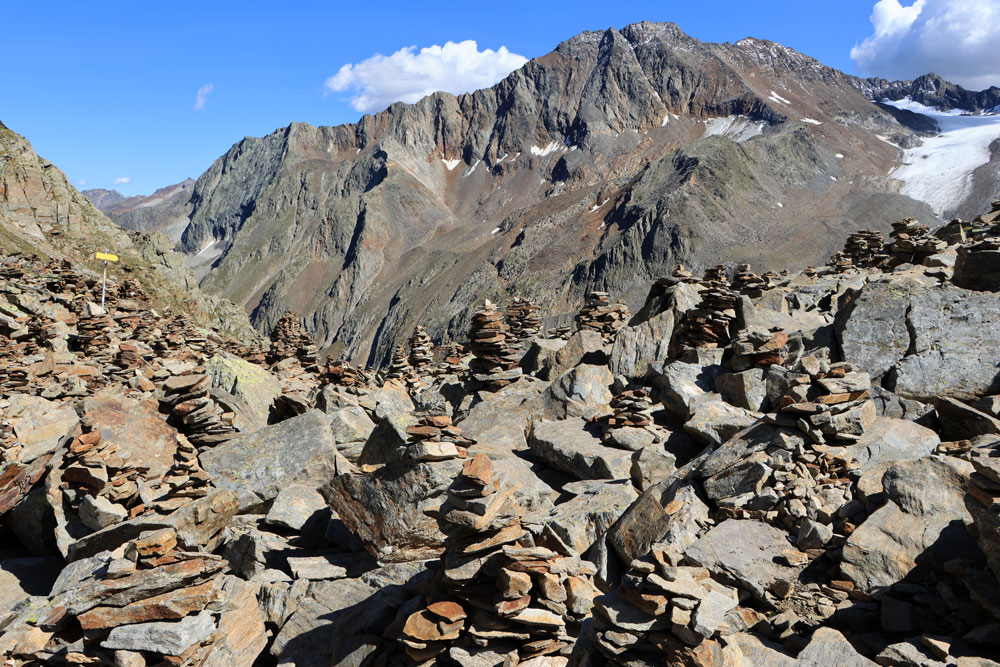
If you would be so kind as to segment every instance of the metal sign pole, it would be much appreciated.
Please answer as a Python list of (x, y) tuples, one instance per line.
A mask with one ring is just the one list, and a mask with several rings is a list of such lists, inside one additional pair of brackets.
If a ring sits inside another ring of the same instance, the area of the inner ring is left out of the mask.
[(101, 309), (104, 310), (105, 306), (106, 285), (108, 261), (105, 258), (104, 262), (104, 266), (102, 286), (102, 292)]

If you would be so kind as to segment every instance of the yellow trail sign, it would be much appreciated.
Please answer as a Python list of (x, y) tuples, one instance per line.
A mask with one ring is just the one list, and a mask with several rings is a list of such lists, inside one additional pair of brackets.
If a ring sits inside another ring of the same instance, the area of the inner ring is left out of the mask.
[(95, 259), (116, 262), (120, 259), (117, 255), (105, 253), (97, 252), (95, 255)]

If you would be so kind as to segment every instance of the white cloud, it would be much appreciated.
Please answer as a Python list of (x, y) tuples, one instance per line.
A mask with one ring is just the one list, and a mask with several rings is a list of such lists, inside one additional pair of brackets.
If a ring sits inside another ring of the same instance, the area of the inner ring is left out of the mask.
[(449, 41), (443, 46), (435, 45), (416, 51), (416, 46), (405, 47), (388, 56), (377, 54), (358, 63), (343, 65), (337, 73), (325, 81), (326, 93), (350, 91), (354, 94), (349, 98), (353, 108), (360, 112), (379, 111), (396, 101), (412, 103), (438, 90), (458, 94), (491, 86), (525, 63), (527, 59), (501, 46), (498, 50), (486, 49), (480, 52), (474, 39), (457, 43)]
[(120, 177), (115, 179), (113, 184), (116, 185), (128, 184), (132, 181), (130, 177)]
[(85, 179), (81, 179), (77, 181), (77, 186), (79, 187), (83, 187), (87, 185), (87, 180)]
[(850, 51), (859, 73), (870, 76), (879, 76), (891, 79), (911, 79), (922, 74), (932, 72), (967, 88), (977, 90), (1000, 84), (1000, 49), (995, 48), (1000, 39), (1000, 4), (995, 0), (916, 0), (912, 5), (904, 6), (897, 0), (880, 0), (874, 5), (871, 17), (874, 33)]
[(208, 95), (214, 91), (214, 84), (209, 83), (201, 86), (196, 93), (196, 101), (193, 108), (196, 110), (201, 111), (205, 109)]

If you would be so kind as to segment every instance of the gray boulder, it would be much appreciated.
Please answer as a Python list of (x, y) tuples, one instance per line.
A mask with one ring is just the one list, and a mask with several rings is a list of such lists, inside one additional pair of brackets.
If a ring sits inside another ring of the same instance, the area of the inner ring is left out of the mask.
[(631, 466), (631, 452), (605, 447), (598, 436), (590, 430), (584, 420), (577, 418), (555, 421), (538, 421), (533, 424), (529, 441), (529, 447), (538, 457), (554, 468), (570, 474), (579, 479), (629, 479)]
[(674, 327), (674, 317), (672, 311), (666, 311), (636, 325), (624, 327), (617, 332), (609, 356), (609, 367), (613, 375), (631, 378), (640, 378), (645, 376), (653, 364), (666, 358)]
[(667, 409), (685, 420), (691, 416), (695, 400), (715, 390), (715, 379), (722, 371), (722, 367), (717, 365), (704, 366), (675, 360), (665, 364), (652, 364), (650, 374), (653, 386), (657, 388)]
[(941, 441), (939, 436), (933, 431), (912, 421), (879, 417), (861, 436), (855, 444), (844, 448), (845, 452), (861, 465), (859, 471), (864, 472), (886, 461), (920, 459), (933, 453)]
[(580, 364), (567, 371), (555, 379), (542, 395), (545, 416), (554, 419), (562, 419), (568, 417), (579, 417), (588, 418), (610, 412), (609, 402), (613, 397), (610, 387), (615, 380), (607, 366)]

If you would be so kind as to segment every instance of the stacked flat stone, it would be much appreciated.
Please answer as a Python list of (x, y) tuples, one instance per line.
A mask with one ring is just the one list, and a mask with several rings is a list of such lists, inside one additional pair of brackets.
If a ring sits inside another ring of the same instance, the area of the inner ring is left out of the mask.
[(461, 373), (466, 370), (463, 360), (464, 354), (461, 345), (455, 341), (445, 346), (439, 363), (438, 363), (436, 371), (438, 375), (448, 375)]
[(482, 384), (487, 390), (495, 391), (521, 378), (522, 372), (519, 366), (520, 351), (508, 342), (508, 329), (497, 306), (487, 299), (482, 307), (473, 315), (469, 335), (469, 348), (474, 357), (469, 366), (472, 380)]
[(871, 379), (868, 373), (857, 371), (851, 364), (844, 362), (830, 364), (810, 358), (803, 361), (800, 372), (792, 376), (789, 389), (781, 399), (778, 415), (770, 415), (769, 420), (776, 424), (796, 428), (806, 435), (815, 443), (842, 441), (851, 442), (859, 440), (867, 428), (875, 422), (876, 408), (870, 397)]
[(768, 281), (752, 272), (749, 264), (741, 264), (737, 266), (736, 272), (731, 283), (731, 287), (741, 294), (756, 298), (761, 296), (762, 292), (770, 287)]
[(303, 364), (313, 366), (317, 363), (318, 351), (313, 340), (303, 328), (296, 314), (288, 310), (279, 320), (270, 334), (271, 346), (268, 352), (267, 360), (268, 364), (273, 364), (292, 357), (298, 358)]
[(644, 386), (619, 392), (610, 400), (611, 414), (595, 419), (606, 429), (612, 429), (628, 427), (639, 428), (649, 426), (652, 422), (651, 408), (652, 404), (649, 398), (649, 391)]
[(788, 346), (789, 336), (779, 326), (766, 331), (749, 330), (741, 332), (732, 344), (733, 356), (730, 362), (730, 367), (737, 372), (747, 370), (751, 368), (775, 365), (784, 365), (788, 354)]
[(409, 459), (420, 461), (442, 461), (461, 457), (465, 457), (467, 447), (476, 441), (462, 436), (462, 428), (452, 424), (451, 418), (446, 415), (434, 415), (420, 418), (417, 424), (408, 426), (406, 430), (409, 445), (406, 453)]
[(389, 368), (386, 375), (386, 379), (394, 379), (408, 381), (414, 376), (414, 372), (410, 363), (408, 351), (403, 345), (397, 345), (394, 349)]
[(924, 258), (941, 252), (947, 248), (948, 243), (930, 234), (928, 227), (920, 223), (915, 218), (907, 218), (901, 221), (892, 223), (893, 231), (889, 234), (893, 240), (890, 246), (890, 252), (895, 263), (906, 263), (921, 264)]
[(736, 317), (736, 305), (739, 297), (723, 281), (708, 281), (702, 283), (706, 286), (699, 293), (701, 300), (696, 308), (689, 310), (683, 319), (678, 341), (682, 347), (697, 348), (715, 348), (727, 346), (733, 337), (732, 324)]
[(671, 275), (675, 282), (682, 282), (693, 283), (698, 282), (698, 279), (682, 264), (677, 264)]
[(162, 409), (170, 411), (170, 417), (168, 421), (185, 434), (192, 443), (200, 447), (210, 447), (226, 441), (236, 436), (238, 429), (234, 426), (235, 412), (224, 409), (210, 394), (211, 377), (203, 374), (190, 373), (169, 378), (159, 385), (163, 395), (160, 400)]
[(417, 324), (408, 340), (409, 351), (408, 358), (409, 364), (418, 375), (425, 375), (430, 369), (433, 363), (433, 354), (434, 346), (424, 327)]
[(521, 525), (522, 510), (513, 497), (515, 487), (506, 485), (495, 473), (491, 460), (482, 453), (467, 461), (448, 492), (448, 500), (441, 509), (440, 526), (448, 537), (442, 563), (441, 588), (434, 595), (440, 598), (408, 617), (399, 638), (410, 660), (429, 661), (447, 652), (453, 660), (476, 647), (510, 652), (516, 645), (517, 659), (523, 661), (539, 656), (568, 656), (592, 605), (595, 590), (591, 579), (596, 569), (591, 563), (556, 553), (546, 548), (531, 546), (531, 538)]
[(304, 413), (314, 406), (314, 390), (318, 383), (318, 369), (314, 366), (304, 367), (297, 358), (292, 357), (283, 360), (273, 365), (270, 370), (280, 383), (281, 393), (275, 398), (272, 416), (277, 422)]
[(720, 264), (712, 267), (706, 270), (702, 282), (728, 282), (727, 271), (726, 267)]
[[(727, 629), (743, 629), (735, 626), (742, 617), (764, 618), (751, 610), (738, 610), (739, 596), (737, 590), (712, 579), (706, 568), (677, 565), (675, 555), (654, 545), (650, 554), (634, 561), (615, 592), (595, 598), (593, 619), (590, 628), (590, 637), (599, 650), (615, 664), (714, 664), (710, 662), (694, 663), (682, 659), (685, 654), (707, 642), (709, 646), (718, 645), (714, 638)], [(709, 648), (702, 647), (701, 654), (707, 656), (721, 652), (716, 646)]]
[(537, 304), (530, 300), (516, 295), (511, 305), (505, 311), (507, 321), (512, 339), (516, 345), (523, 345), (539, 335), (541, 322), (538, 314), (539, 308)]
[(871, 268), (879, 266), (888, 259), (888, 255), (885, 251), (884, 238), (880, 231), (861, 230), (853, 233), (848, 237), (843, 250), (835, 254), (827, 264), (840, 272), (853, 268)]
[(629, 312), (627, 306), (622, 303), (611, 304), (608, 293), (596, 291), (588, 294), (585, 300), (585, 304), (578, 314), (575, 319), (578, 330), (593, 330), (601, 334), (605, 341), (611, 342), (619, 329), (628, 323)]
[(568, 326), (562, 326), (547, 330), (546, 337), (550, 339), (555, 339), (568, 340), (572, 334), (572, 328)]
[(366, 386), (370, 380), (363, 371), (355, 368), (346, 362), (342, 361), (328, 361), (320, 377), (321, 383), (350, 388)]

